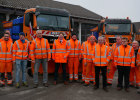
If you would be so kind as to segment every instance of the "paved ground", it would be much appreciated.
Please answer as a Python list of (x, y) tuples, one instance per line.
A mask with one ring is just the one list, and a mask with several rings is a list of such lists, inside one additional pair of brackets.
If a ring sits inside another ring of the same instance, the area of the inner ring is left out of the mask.
[[(128, 93), (127, 94), (124, 90), (120, 91), (117, 91), (116, 88), (116, 82), (117, 78), (116, 76), (113, 82), (114, 83), (113, 86), (109, 87), (109, 91), (107, 94), (106, 92), (102, 90), (102, 86), (100, 84), (100, 89), (98, 90), (94, 90), (92, 85), (91, 85), (88, 87), (83, 86), (81, 83), (72, 83), (66, 86), (65, 87), (61, 81), (57, 86), (56, 84), (56, 86), (52, 84), (53, 82), (53, 77), (51, 74), (49, 77), (49, 87), (46, 88), (42, 86), (42, 83), (40, 83), (38, 88), (35, 89), (34, 90), (32, 81), (33, 81), (31, 77), (28, 77), (29, 85), (31, 86), (27, 87), (22, 87), (19, 89), (14, 88), (16, 87), (8, 87), (0, 88), (0, 100), (140, 100), (140, 94), (137, 94), (135, 88), (130, 88), (131, 91)], [(40, 80), (41, 82), (41, 79)]]

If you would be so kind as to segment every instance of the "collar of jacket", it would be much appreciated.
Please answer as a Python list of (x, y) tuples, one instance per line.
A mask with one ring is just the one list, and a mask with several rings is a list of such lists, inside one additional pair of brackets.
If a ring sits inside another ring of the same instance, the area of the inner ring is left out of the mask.
[[(26, 38), (24, 43), (28, 42), (27, 41)], [(23, 43), (20, 39), (18, 40)]]
[[(63, 37), (62, 43), (64, 43), (66, 41)], [(58, 38), (59, 43), (60, 41), (60, 39)]]
[(37, 40), (42, 40), (44, 38), (40, 38), (36, 37)]

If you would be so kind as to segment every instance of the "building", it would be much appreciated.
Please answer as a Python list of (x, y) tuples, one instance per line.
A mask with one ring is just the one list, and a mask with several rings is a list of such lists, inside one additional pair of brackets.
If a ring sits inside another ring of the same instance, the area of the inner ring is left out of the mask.
[(52, 0), (0, 0), (0, 29), (2, 32), (2, 27), (1, 22), (4, 21), (9, 21), (17, 17), (18, 16), (23, 16), (25, 10), (29, 8), (33, 8), (37, 6), (37, 5), (40, 6), (55, 8), (65, 9), (70, 12), (72, 19), (73, 17), (74, 23), (74, 31), (78, 34), (79, 38), (79, 40), (85, 41), (86, 39), (86, 35), (89, 34), (90, 34), (90, 29), (94, 28), (99, 22), (103, 17), (97, 14), (82, 7), (78, 5), (74, 5), (60, 2)]

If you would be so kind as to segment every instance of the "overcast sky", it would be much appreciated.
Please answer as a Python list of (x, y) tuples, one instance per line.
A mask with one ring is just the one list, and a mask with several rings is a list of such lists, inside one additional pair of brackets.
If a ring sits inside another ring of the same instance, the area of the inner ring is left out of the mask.
[(104, 17), (108, 16), (108, 18), (124, 18), (128, 17), (134, 22), (140, 22), (140, 0), (56, 0), (54, 1), (59, 1), (72, 4), (79, 5), (100, 15)]

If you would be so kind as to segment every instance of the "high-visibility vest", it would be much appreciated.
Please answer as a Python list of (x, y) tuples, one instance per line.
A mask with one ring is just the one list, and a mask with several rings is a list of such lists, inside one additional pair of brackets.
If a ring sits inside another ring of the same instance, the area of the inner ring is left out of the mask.
[(140, 46), (138, 50), (136, 62), (137, 66), (140, 66)]
[[(117, 48), (117, 46), (115, 42), (112, 46), (111, 53), (111, 60), (114, 60), (114, 55), (115, 51)], [(118, 47), (119, 47), (119, 46), (118, 45)]]
[(131, 46), (127, 45), (127, 47), (125, 47), (122, 45), (118, 47), (115, 51), (114, 57), (114, 61), (115, 65), (126, 66), (136, 67), (135, 66), (135, 59), (134, 50)]
[(14, 62), (16, 59), (25, 60), (29, 57), (29, 54), (30, 42), (28, 41), (26, 39), (24, 44), (20, 39), (16, 41), (15, 40), (13, 47), (13, 58)]
[(47, 58), (50, 59), (51, 57), (51, 53), (50, 46), (47, 39), (42, 38), (40, 39), (41, 38), (36, 38), (36, 39), (32, 41), (30, 48), (30, 55), (31, 53), (30, 57), (31, 55), (31, 60), (39, 59), (43, 59)]
[(95, 44), (95, 48), (93, 52), (93, 62), (95, 65), (96, 66), (107, 66), (107, 65), (110, 60), (111, 54), (110, 56), (110, 51), (109, 47), (105, 45), (101, 45), (97, 44), (96, 46)]
[(76, 40), (74, 41), (73, 39), (69, 39), (71, 40), (67, 41), (67, 45), (69, 46), (68, 49), (69, 47), (68, 51), (70, 51), (68, 57), (76, 57), (81, 58), (81, 45), (80, 41)]
[(89, 43), (88, 40), (84, 42), (83, 41), (81, 48), (82, 58), (84, 58), (86, 45)]
[[(53, 45), (52, 54), (52, 59), (55, 60), (56, 63), (67, 63), (67, 58), (68, 56), (70, 51), (68, 51), (68, 47), (69, 48), (67, 44), (67, 42), (64, 38), (61, 44), (60, 41), (60, 40), (58, 37), (58, 39), (54, 41)], [(65, 56), (66, 58), (64, 58)]]
[(96, 43), (93, 44), (93, 45), (89, 42), (86, 46), (85, 54), (84, 57), (85, 55), (84, 60), (86, 62), (93, 62), (93, 52), (95, 48)]
[(6, 41), (4, 40), (0, 42), (0, 61), (3, 62), (11, 62), (13, 59), (13, 44), (11, 40)]

